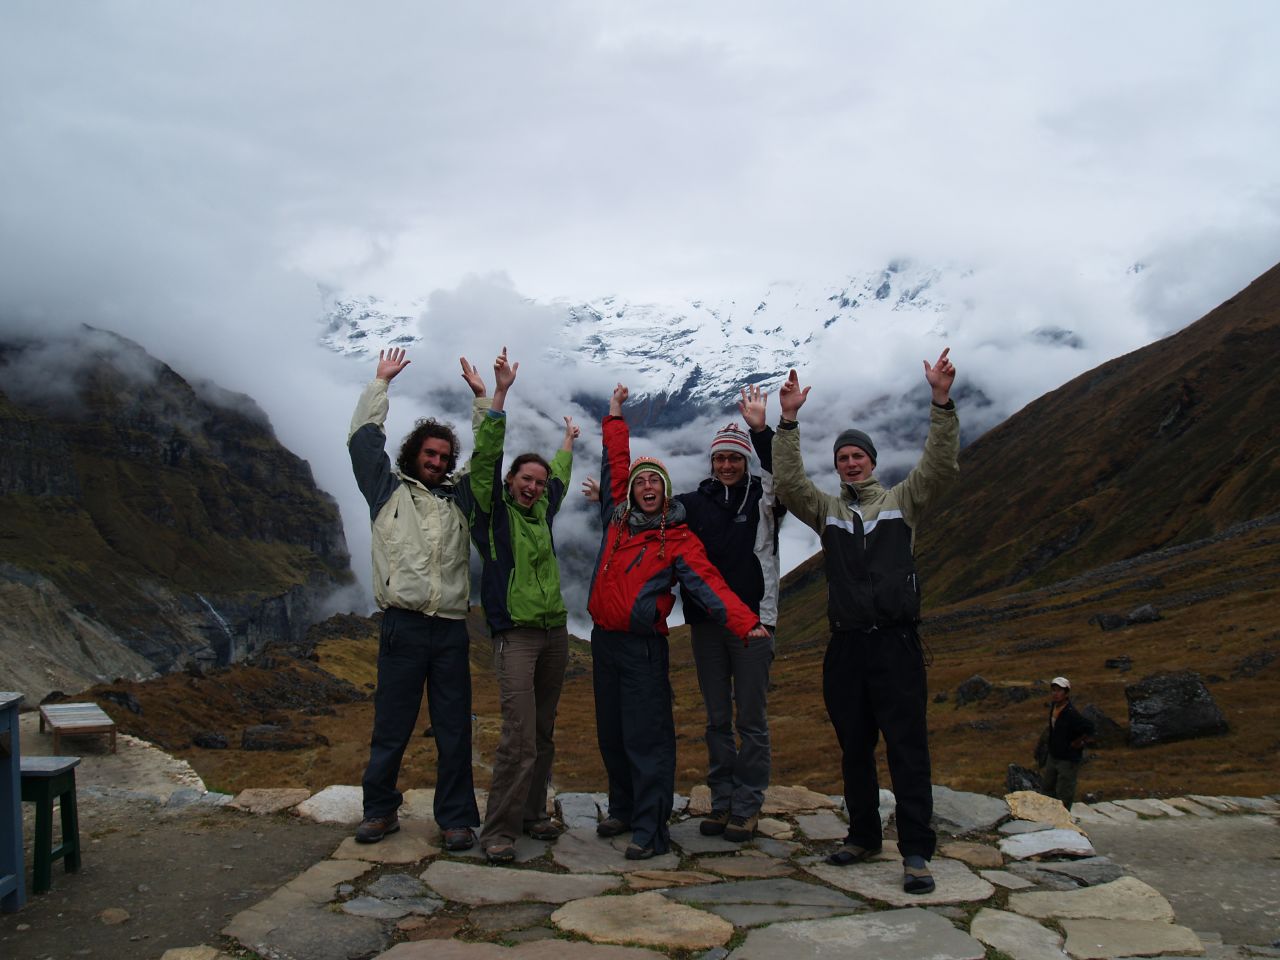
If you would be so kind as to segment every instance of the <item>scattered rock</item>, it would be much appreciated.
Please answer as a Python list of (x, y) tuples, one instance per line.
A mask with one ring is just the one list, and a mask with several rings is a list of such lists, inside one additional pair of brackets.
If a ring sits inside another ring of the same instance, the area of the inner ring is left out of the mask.
[(1005, 798), (1015, 819), (1050, 824), (1058, 828), (1079, 831), (1065, 807), (1058, 799), (1032, 791), (1021, 791), (1008, 794)]
[(241, 749), (249, 751), (288, 751), (329, 745), (328, 739), (317, 733), (309, 731), (291, 731), (268, 723), (246, 728), (241, 734)]
[(124, 908), (110, 907), (103, 910), (97, 914), (97, 918), (105, 925), (110, 926), (115, 926), (126, 922), (132, 917)]
[(1099, 613), (1090, 617), (1088, 621), (1091, 624), (1095, 624), (1103, 631), (1109, 631), (1122, 628), (1127, 625), (1125, 619), (1120, 615), (1105, 613)]
[(300, 815), (319, 822), (339, 823), (353, 825), (359, 824), (363, 817), (363, 792), (360, 786), (334, 785), (325, 788), (297, 806), (295, 810)]
[(193, 745), (204, 749), (227, 749), (229, 745), (228, 739), (226, 735), (220, 732), (205, 731), (196, 734), (192, 739)]
[(126, 691), (107, 690), (97, 694), (100, 698), (121, 706), (136, 715), (140, 715), (144, 712), (141, 704), (132, 694)]
[(1114, 669), (1123, 672), (1129, 671), (1132, 667), (1132, 658), (1126, 654), (1118, 657), (1109, 658), (1104, 661), (1104, 667), (1107, 669)]
[[(771, 786), (766, 789), (761, 814), (766, 816), (780, 814), (790, 814), (835, 808), (839, 804), (826, 795), (817, 793), (802, 786)], [(690, 807), (692, 808), (692, 797)]]
[(955, 691), (955, 704), (957, 708), (973, 702), (977, 702), (985, 699), (992, 693), (992, 685), (980, 675), (975, 675), (958, 685)]
[(1007, 768), (1006, 777), (1006, 792), (1031, 791), (1038, 791), (1042, 789), (1043, 784), (1040, 776), (1037, 772), (1014, 763), (1010, 763)]
[(1081, 708), (1080, 712), (1083, 717), (1093, 723), (1094, 729), (1093, 742), (1102, 747), (1119, 746), (1125, 743), (1127, 736), (1125, 729), (1118, 723), (1104, 713), (1095, 705), (1091, 703)]
[(308, 799), (312, 795), (307, 788), (249, 788), (236, 795), (229, 805), (236, 809), (255, 814), (270, 814), (289, 809)]
[(1136, 608), (1128, 613), (1125, 619), (1128, 624), (1133, 625), (1160, 621), (1162, 617), (1157, 608), (1151, 604), (1145, 604)]
[(1229, 730), (1226, 720), (1198, 674), (1192, 671), (1156, 673), (1124, 689), (1129, 706), (1129, 744), (1136, 747), (1225, 733)]
[(1230, 675), (1232, 679), (1249, 678), (1255, 677), (1265, 668), (1275, 661), (1278, 655), (1275, 651), (1262, 650), (1245, 656), (1238, 660)]

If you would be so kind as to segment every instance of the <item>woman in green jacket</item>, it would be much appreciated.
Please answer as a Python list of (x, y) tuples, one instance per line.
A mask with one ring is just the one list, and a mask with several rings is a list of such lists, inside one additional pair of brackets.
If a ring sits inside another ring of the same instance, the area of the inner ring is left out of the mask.
[[(554, 755), (554, 723), (567, 660), (567, 613), (562, 599), (552, 527), (568, 486), (572, 462), (572, 446), (580, 431), (567, 416), (563, 444), (549, 463), (537, 453), (520, 454), (503, 475), (502, 465), (506, 423), (505, 397), (516, 376), (519, 363), (509, 363), (505, 346), (494, 364), (495, 388), (492, 406), (477, 422), (470, 474), (475, 505), (471, 520), (471, 535), (483, 561), (481, 599), (494, 643), (494, 672), (499, 684), (503, 724), (480, 842), (490, 862), (513, 861), (515, 840), (524, 832), (537, 839), (554, 839), (562, 830), (546, 813), (547, 787)], [(463, 376), (477, 397), (484, 396), (485, 386), (475, 367), (462, 357)]]

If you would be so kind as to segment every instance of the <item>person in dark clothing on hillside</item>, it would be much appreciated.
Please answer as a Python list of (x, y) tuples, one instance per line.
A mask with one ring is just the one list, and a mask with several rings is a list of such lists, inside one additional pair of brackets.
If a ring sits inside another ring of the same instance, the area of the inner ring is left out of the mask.
[[(701, 833), (741, 843), (754, 835), (769, 778), (771, 753), (766, 707), (770, 667), (775, 656), (773, 635), (745, 646), (729, 630), (715, 622), (695, 596), (682, 590), (684, 616), (691, 629), (691, 644), (707, 716), (708, 781), (712, 811), (700, 824)], [(778, 530), (783, 510), (774, 497), (772, 474), (773, 431), (765, 424), (767, 395), (755, 385), (742, 389), (739, 409), (750, 430), (749, 434), (731, 423), (715, 435), (709, 449), (711, 474), (693, 491), (675, 497), (686, 508), (689, 527), (703, 541), (708, 557), (738, 597), (755, 612), (772, 635), (777, 623), (778, 582)], [(749, 473), (751, 453), (758, 455), (760, 475)]]
[(1069, 812), (1074, 802), (1079, 769), (1083, 761), (1083, 748), (1095, 731), (1093, 723), (1077, 711), (1070, 700), (1071, 683), (1067, 677), (1059, 676), (1051, 680), (1046, 760), (1040, 770), (1044, 794), (1060, 800)]
[(671, 498), (671, 481), (662, 462), (647, 456), (630, 462), (629, 432), (621, 410), (629, 391), (621, 383), (615, 388), (603, 426), (603, 450), (600, 487), (603, 536), (591, 585), (588, 608), (593, 621), (591, 644), (598, 743), (608, 777), (609, 815), (596, 827), (599, 835), (609, 837), (633, 830), (625, 857), (640, 861), (669, 851), (668, 819), (672, 809), (676, 753), (666, 620), (674, 604), (673, 588), (676, 582), (703, 605), (710, 615), (745, 643), (770, 637), (756, 614), (737, 597), (708, 559), (700, 539), (687, 527), (685, 506)]
[(869, 436), (857, 429), (844, 430), (833, 443), (833, 460), (842, 485), (837, 495), (821, 493), (804, 472), (797, 418), (808, 393), (793, 369), (779, 394), (782, 417), (774, 439), (773, 458), (778, 496), (789, 510), (821, 536), (827, 581), (831, 638), (823, 663), (823, 691), (826, 708), (840, 744), (849, 829), (845, 844), (827, 860), (839, 866), (868, 858), (882, 847), (875, 751), (880, 734), (884, 736), (895, 797), (900, 851), (904, 859), (904, 891), (919, 895), (935, 889), (928, 865), (937, 841), (931, 825), (932, 789), (928, 743), (925, 659), (917, 628), (921, 600), (912, 552), (920, 510), (958, 476), (959, 426), (950, 392), (956, 373), (945, 348), (933, 367), (924, 362), (925, 377), (931, 389), (930, 428), (922, 458), (902, 482), (887, 490), (873, 477), (878, 453)]

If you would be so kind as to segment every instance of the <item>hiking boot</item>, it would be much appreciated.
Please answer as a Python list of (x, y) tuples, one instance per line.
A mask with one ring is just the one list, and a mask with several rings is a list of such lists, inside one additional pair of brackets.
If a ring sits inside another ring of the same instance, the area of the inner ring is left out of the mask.
[(516, 857), (516, 851), (514, 845), (507, 843), (498, 843), (490, 846), (484, 851), (487, 858), (490, 863), (510, 863), (514, 861)]
[(702, 836), (717, 836), (724, 833), (730, 818), (730, 811), (726, 809), (718, 811), (713, 811), (702, 819), (699, 829)]
[(734, 815), (730, 817), (723, 831), (723, 839), (737, 843), (746, 842), (753, 837), (759, 818), (758, 814), (753, 814), (747, 817)]
[(400, 829), (397, 814), (393, 813), (380, 817), (370, 817), (363, 820), (356, 831), (354, 838), (357, 843), (368, 844), (377, 843), (387, 835), (396, 832)]
[(603, 837), (612, 837), (617, 836), (631, 829), (629, 824), (624, 822), (617, 818), (610, 816), (598, 824), (596, 830), (598, 836)]
[(444, 848), (451, 851), (462, 851), (467, 850), (474, 846), (476, 837), (472, 829), (468, 827), (456, 827), (443, 830)]
[(651, 846), (642, 847), (633, 843), (628, 845), (625, 851), (625, 858), (628, 860), (646, 860), (652, 858), (655, 854), (654, 848)]
[(911, 855), (904, 858), (904, 875), (903, 888), (905, 893), (918, 895), (929, 893), (935, 890), (935, 882), (929, 869), (927, 861), (919, 855)]
[(825, 862), (832, 865), (843, 866), (866, 860), (880, 852), (880, 848), (865, 848), (847, 841), (837, 850), (825, 858)]
[(544, 818), (540, 820), (528, 822), (524, 826), (524, 832), (533, 839), (544, 841), (554, 841), (564, 832), (564, 828), (551, 818)]

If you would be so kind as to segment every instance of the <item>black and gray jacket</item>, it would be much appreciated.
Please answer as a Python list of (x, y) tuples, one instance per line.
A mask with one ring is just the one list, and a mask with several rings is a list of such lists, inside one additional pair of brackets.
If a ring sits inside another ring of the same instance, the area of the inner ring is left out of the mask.
[(783, 423), (774, 439), (773, 454), (778, 497), (794, 515), (820, 535), (828, 584), (828, 615), (832, 633), (913, 624), (919, 621), (920, 591), (913, 555), (916, 518), (926, 503), (958, 475), (959, 426), (953, 402), (944, 407), (931, 404), (930, 427), (922, 458), (903, 481), (887, 489), (874, 478), (851, 485), (843, 484), (839, 496), (822, 493), (807, 477), (801, 455), (799, 428)]
[[(688, 526), (704, 544), (708, 557), (737, 596), (758, 615), (762, 623), (772, 628), (777, 622), (779, 568), (778, 531), (785, 509), (776, 500), (772, 471), (773, 430), (767, 427), (759, 433), (751, 432), (751, 440), (760, 464), (761, 475), (750, 474), (739, 484), (729, 488), (713, 476), (703, 479), (697, 490), (674, 497), (685, 506)], [(700, 602), (681, 590), (685, 619), (692, 624), (712, 619)]]

